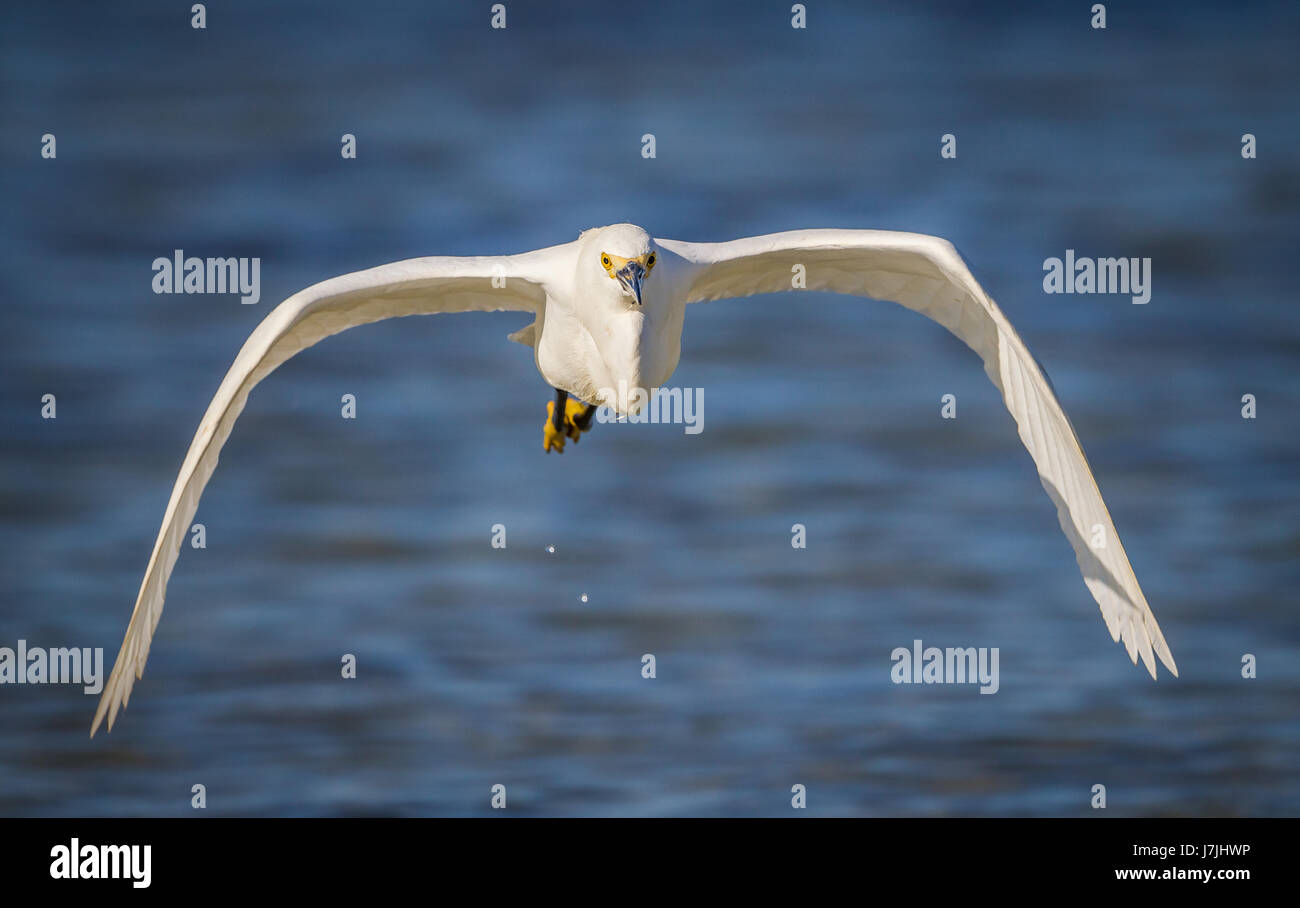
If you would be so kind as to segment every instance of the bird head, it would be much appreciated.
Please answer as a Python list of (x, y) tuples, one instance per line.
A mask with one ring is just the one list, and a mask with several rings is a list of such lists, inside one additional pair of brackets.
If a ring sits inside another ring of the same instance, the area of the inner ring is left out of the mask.
[(581, 265), (593, 274), (603, 274), (604, 278), (613, 282), (612, 288), (618, 296), (633, 306), (640, 307), (644, 304), (643, 289), (657, 262), (658, 256), (650, 236), (643, 229), (630, 224), (619, 224), (592, 231), (591, 241), (585, 244), (588, 260)]
[(636, 305), (642, 305), (642, 286), (656, 262), (657, 256), (654, 251), (645, 252), (635, 256), (622, 256), (602, 250), (600, 262), (608, 277), (617, 281), (623, 293), (633, 298)]

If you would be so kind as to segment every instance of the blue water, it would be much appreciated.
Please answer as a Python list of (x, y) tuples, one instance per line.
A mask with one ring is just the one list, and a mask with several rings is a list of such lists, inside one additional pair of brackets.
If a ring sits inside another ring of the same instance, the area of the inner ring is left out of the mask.
[[(176, 472), (202, 412), (243, 339), (280, 298), (337, 273), (416, 255), (508, 253), (567, 241), (589, 226), (631, 219), (661, 237), (710, 241), (806, 226), (897, 228), (952, 238), (1048, 370), (1079, 434), (1182, 675), (1153, 682), (1109, 637), (1011, 421), (973, 354), (935, 324), (891, 304), (787, 294), (690, 308), (675, 386), (704, 389), (705, 427), (602, 425), (560, 458), (540, 451), (547, 389), (525, 349), (504, 339), (527, 320), (508, 313), (400, 320), (346, 332), (294, 358), (254, 392), (199, 508), (208, 548), (182, 551), (144, 678), (112, 734), (86, 738), (96, 700), (72, 686), (0, 686), (0, 813), (11, 815), (191, 815), (191, 785), (205, 784), (209, 814), (485, 814), (492, 785), (507, 785), (509, 813), (551, 815), (790, 814), (791, 785), (805, 784), (810, 815), (1091, 815), (1092, 785), (1106, 784), (1109, 815), (1243, 815), (1300, 813), (1297, 642), (1300, 348), (1293, 275), (1300, 207), (1296, 5), (1111, 7), (1106, 31), (1088, 28), (1087, 4), (810, 4), (808, 30), (791, 30), (787, 4), (641, 4), (626, 13), (515, 0), (504, 32), (488, 28), (488, 4), (209, 3), (207, 29), (191, 30), (187, 4), (7, 5), (0, 14), (0, 226), (0, 645), (96, 646), (115, 656)], [(1042, 261), (1065, 252), (1152, 257), (1153, 300), (1043, 294)], [(1001, 690), (891, 684), (889, 651), (919, 638), (928, 645), (999, 647)], [(196, 256), (260, 256), (263, 299), (152, 294), (152, 260), (179, 247)], [(342, 653), (358, 656), (357, 680), (339, 679)], [(941, 134), (956, 134), (958, 158), (940, 159)], [(358, 158), (339, 157), (341, 134), (357, 135)], [(1258, 159), (1240, 157), (1242, 133), (1257, 135)], [(956, 421), (938, 418), (946, 393), (959, 398)], [(339, 399), (355, 394), (359, 418), (341, 420)], [(57, 135), (57, 159), (39, 157), (42, 134)], [(57, 395), (57, 419), (39, 418), (45, 393)], [(792, 524), (807, 526), (808, 548), (790, 547)], [(656, 134), (657, 158), (640, 157), (642, 134)], [(1240, 418), (1245, 393), (1257, 396), (1258, 418)], [(1258, 679), (1240, 677), (1245, 653), (1258, 659)], [(640, 677), (644, 653), (657, 656), (657, 678)], [(507, 549), (488, 544), (496, 523), (507, 526)]]

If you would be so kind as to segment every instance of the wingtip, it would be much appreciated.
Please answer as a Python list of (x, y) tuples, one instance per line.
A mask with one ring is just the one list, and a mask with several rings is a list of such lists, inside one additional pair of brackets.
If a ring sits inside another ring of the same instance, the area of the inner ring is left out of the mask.
[[(1153, 632), (1153, 641), (1156, 654), (1160, 660), (1173, 676), (1177, 678), (1179, 674), (1175, 660), (1169, 647), (1158, 627), (1159, 626), (1155, 626)], [(1154, 615), (1151, 620), (1154, 624)]]
[[(1162, 637), (1157, 637), (1153, 649), (1155, 654), (1159, 661), (1175, 678), (1179, 677), (1178, 668), (1170, 650)], [(1154, 663), (1147, 665), (1153, 679), (1158, 680), (1156, 666)]]

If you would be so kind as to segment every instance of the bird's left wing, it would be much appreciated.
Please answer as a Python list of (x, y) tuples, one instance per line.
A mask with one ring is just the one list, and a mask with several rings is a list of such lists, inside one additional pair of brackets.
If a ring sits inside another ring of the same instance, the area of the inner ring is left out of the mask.
[(866, 230), (800, 230), (712, 244), (698, 244), (656, 239), (656, 243), (683, 260), (672, 263), (674, 278), (688, 303), (792, 290), (801, 274), (808, 289), (893, 301), (937, 321), (977, 353), (1019, 427), (1019, 436), (1035, 462), (1042, 484), (1057, 507), (1059, 523), (1075, 551), (1085, 582), (1099, 605), (1113, 640), (1122, 639), (1134, 664), (1140, 655), (1153, 678), (1157, 675), (1152, 650), (1175, 676), (1177, 667), (1134, 574), (1075, 433), (1044, 374), (1002, 311), (978, 284), (953, 246), (942, 238), (901, 232)]
[(199, 426), (176, 480), (119, 654), (103, 692), (91, 728), (92, 737), (106, 714), (110, 731), (119, 709), (127, 704), (135, 678), (141, 677), (164, 602), (165, 588), (203, 490), (216, 467), (219, 454), (254, 386), (289, 358), (329, 336), (360, 325), (394, 317), (472, 311), (520, 310), (538, 313), (545, 304), (547, 283), (564, 274), (565, 246), (516, 255), (493, 257), (428, 257), (397, 262), (325, 280), (291, 296), (268, 314), (246, 341), (218, 389)]

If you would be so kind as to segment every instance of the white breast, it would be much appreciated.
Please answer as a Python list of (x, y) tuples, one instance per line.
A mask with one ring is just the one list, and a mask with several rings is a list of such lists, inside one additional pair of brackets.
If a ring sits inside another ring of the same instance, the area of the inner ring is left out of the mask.
[(675, 369), (680, 355), (680, 337), (684, 307), (659, 306), (621, 313), (589, 327), (563, 307), (551, 304), (549, 299), (545, 316), (539, 319), (540, 331), (535, 350), (536, 367), (548, 383), (586, 401), (610, 406), (620, 410), (620, 387), (624, 398), (638, 387), (650, 391), (667, 381)]

